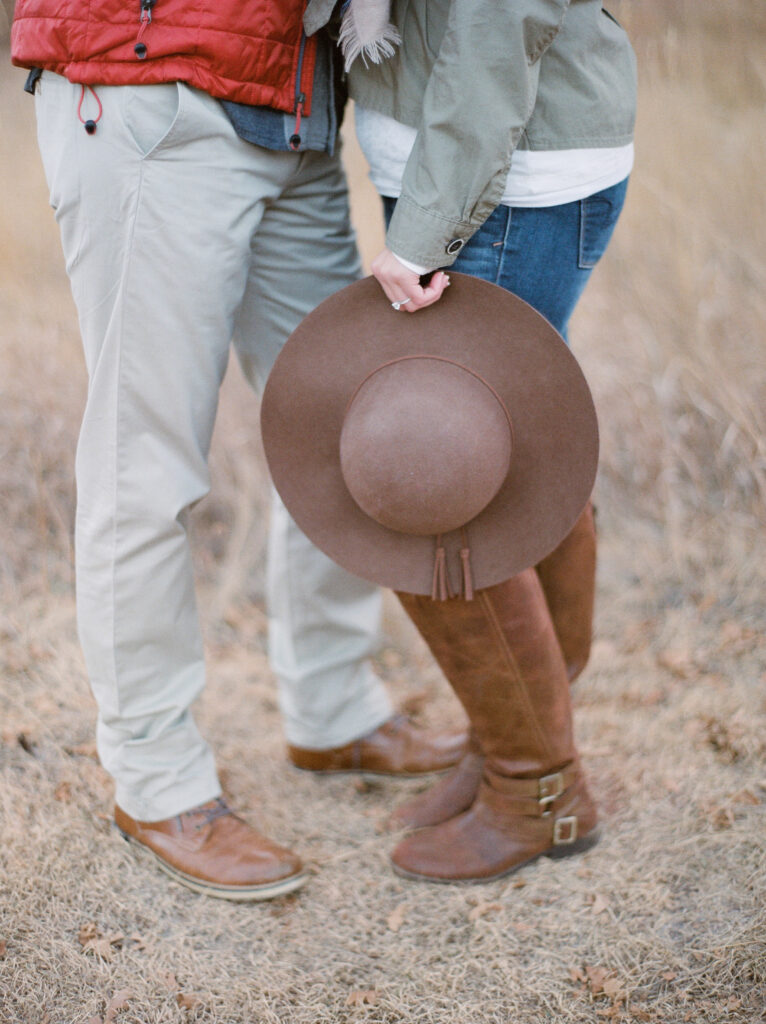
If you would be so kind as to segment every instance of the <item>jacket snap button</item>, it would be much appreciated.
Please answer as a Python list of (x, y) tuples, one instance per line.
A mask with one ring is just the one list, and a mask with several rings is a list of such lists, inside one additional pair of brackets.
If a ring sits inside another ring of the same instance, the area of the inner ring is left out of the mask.
[(465, 240), (463, 239), (457, 238), (450, 241), (446, 247), (446, 254), (453, 255), (458, 254), (465, 244)]
[(142, 60), (146, 58), (147, 54), (147, 46), (143, 43), (137, 43), (134, 47), (134, 51), (138, 59)]

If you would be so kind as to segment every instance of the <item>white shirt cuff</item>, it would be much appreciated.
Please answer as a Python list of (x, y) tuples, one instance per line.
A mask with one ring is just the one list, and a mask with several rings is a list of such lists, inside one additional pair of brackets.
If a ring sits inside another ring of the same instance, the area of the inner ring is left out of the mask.
[(410, 261), (393, 253), (396, 259), (407, 269), (421, 276), (430, 273), (434, 268), (425, 267)]

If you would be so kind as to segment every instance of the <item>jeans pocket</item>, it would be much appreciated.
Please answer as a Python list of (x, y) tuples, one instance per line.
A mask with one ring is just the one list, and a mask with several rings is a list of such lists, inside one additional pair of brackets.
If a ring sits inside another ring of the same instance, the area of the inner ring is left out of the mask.
[(181, 85), (175, 82), (165, 84), (121, 86), (122, 115), (126, 127), (141, 156), (146, 158), (168, 141), (178, 120), (181, 101)]
[(627, 180), (580, 201), (580, 223), (578, 265), (581, 269), (593, 269), (605, 251), (619, 217), (623, 205), (627, 184)]

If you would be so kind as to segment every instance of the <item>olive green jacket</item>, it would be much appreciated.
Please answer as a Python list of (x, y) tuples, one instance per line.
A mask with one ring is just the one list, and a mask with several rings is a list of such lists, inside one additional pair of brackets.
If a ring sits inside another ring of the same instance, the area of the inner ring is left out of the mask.
[(350, 94), (357, 104), (383, 113), (420, 130), (404, 174), (402, 193), (388, 230), (387, 246), (400, 256), (427, 267), (451, 265), (464, 242), (482, 225), (501, 199), (513, 152), (516, 147), (537, 150), (613, 147), (630, 143), (634, 127), (636, 82), (634, 54), (624, 31), (596, 0), (392, 0), (391, 17), (403, 40), (393, 57), (368, 67), (358, 58), (349, 71)]

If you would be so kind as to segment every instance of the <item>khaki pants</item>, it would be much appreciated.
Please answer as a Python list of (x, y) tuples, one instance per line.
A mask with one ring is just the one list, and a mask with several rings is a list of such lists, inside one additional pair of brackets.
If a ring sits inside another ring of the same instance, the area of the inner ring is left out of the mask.
[[(90, 679), (98, 705), (98, 747), (103, 764), (116, 780), (116, 800), (129, 815), (144, 820), (160, 820), (220, 794), (212, 753), (196, 729), (189, 708), (204, 686), (204, 665), (186, 526), (188, 510), (209, 491), (207, 459), (220, 388), (232, 339), (246, 376), (255, 387), (262, 383), (288, 334), (317, 303), (359, 275), (340, 160), (321, 154), (274, 153), (238, 139), (218, 101), (182, 84), (96, 88), (104, 109), (95, 134), (89, 136), (76, 116), (81, 89), (46, 71), (37, 87), (38, 138), (80, 322), (90, 386), (76, 457), (78, 504), (76, 528), (78, 625)], [(272, 653), (289, 742), (319, 748), (340, 745), (377, 727), (391, 713), (388, 697), (366, 662), (377, 640), (380, 598), (377, 589), (343, 572), (308, 542), (277, 502), (270, 539), (268, 577)], [(87, 93), (82, 117), (94, 116), (95, 100)]]

